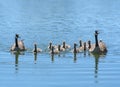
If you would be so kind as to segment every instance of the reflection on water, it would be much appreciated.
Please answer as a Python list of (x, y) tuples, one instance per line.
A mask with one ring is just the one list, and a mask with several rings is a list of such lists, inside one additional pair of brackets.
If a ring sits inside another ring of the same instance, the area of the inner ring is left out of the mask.
[(37, 53), (35, 51), (34, 56), (34, 64), (38, 63), (37, 62)]
[(95, 58), (95, 78), (99, 77), (98, 76), (98, 68), (99, 58)]
[(20, 53), (19, 52), (15, 52), (17, 53), (14, 53), (15, 57), (15, 70), (17, 71), (19, 69), (18, 65), (19, 61), (19, 57)]
[(86, 51), (84, 51), (84, 57), (86, 57)]
[(51, 54), (51, 60), (53, 64), (54, 61), (54, 54)]
[(11, 54), (15, 56), (15, 67), (16, 73), (19, 69), (19, 57), (20, 55), (24, 55), (24, 52), (16, 51), (10, 52), (13, 53)]
[(74, 62), (75, 64), (77, 60), (77, 56), (76, 58), (77, 54), (78, 53), (74, 53)]
[(94, 54), (95, 62), (95, 78), (99, 77), (98, 76), (98, 67), (100, 55), (98, 54)]
[(105, 54), (90, 54), (94, 57), (95, 61), (95, 67), (94, 76), (96, 80), (95, 82), (98, 83), (98, 76), (99, 74), (98, 75), (99, 68), (98, 64), (99, 66), (99, 59), (102, 58), (104, 58), (102, 57), (107, 55)]

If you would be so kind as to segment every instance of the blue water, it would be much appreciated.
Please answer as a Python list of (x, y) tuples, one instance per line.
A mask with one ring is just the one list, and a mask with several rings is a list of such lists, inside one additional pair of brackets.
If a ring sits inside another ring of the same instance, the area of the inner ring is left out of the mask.
[[(0, 86), (3, 87), (34, 87), (59, 87), (63, 86), (76, 87), (117, 87), (120, 85), (119, 80), (120, 82), (120, 67), (119, 69), (120, 63), (120, 44), (119, 46), (120, 40), (119, 38), (120, 34), (120, 9), (119, 4), (120, 6), (120, 0), (0, 0)], [(56, 55), (52, 58), (48, 51), (46, 51), (48, 45), (51, 40), (55, 44), (62, 44), (63, 41), (65, 41), (73, 47), (74, 42), (79, 43), (79, 40), (86, 41), (91, 40), (94, 44), (94, 31), (98, 29), (100, 33), (98, 38), (101, 39), (106, 43), (108, 50), (108, 54), (101, 56), (94, 56), (82, 53), (77, 54), (76, 57), (70, 51), (64, 52), (59, 55)], [(23, 40), (27, 49), (22, 55), (15, 55), (8, 51), (14, 42), (14, 37), (17, 32)], [(33, 45), (36, 41), (39, 47), (44, 51), (36, 56), (32, 53)]]

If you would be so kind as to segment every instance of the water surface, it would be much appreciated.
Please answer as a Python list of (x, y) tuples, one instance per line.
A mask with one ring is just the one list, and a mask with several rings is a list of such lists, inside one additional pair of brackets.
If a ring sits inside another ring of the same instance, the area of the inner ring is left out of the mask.
[[(119, 6), (120, 2), (119, 0), (0, 0), (0, 35), (1, 33), (0, 42), (0, 86), (3, 87), (19, 87), (23, 86), (34, 87), (32, 86), (38, 87), (42, 86), (45, 87), (59, 87), (63, 86), (76, 87), (81, 87), (85, 86), (90, 87), (118, 87), (120, 84), (119, 82), (120, 78), (120, 57), (119, 59), (120, 53), (119, 46), (120, 40), (119, 38), (120, 34), (120, 20), (119, 22), (120, 14), (120, 10)], [(59, 55), (55, 55), (52, 57), (46, 49), (51, 40), (54, 44), (62, 44), (63, 41), (66, 41), (66, 43), (70, 44), (73, 49), (73, 42), (79, 43), (79, 40), (87, 41), (90, 40), (94, 43), (94, 31), (98, 29), (100, 33), (99, 35), (99, 39), (102, 39), (106, 44), (108, 48), (108, 52), (107, 55), (101, 56), (95, 56), (82, 53), (77, 54), (76, 57), (69, 51), (64, 52)], [(17, 55), (12, 54), (9, 50), (14, 41), (14, 37), (16, 33), (20, 34), (21, 38), (19, 39), (24, 39), (25, 46), (28, 50), (24, 52), (25, 53), (21, 55)], [(34, 42), (38, 43), (38, 47), (42, 48), (43, 52), (35, 56), (32, 52)]]

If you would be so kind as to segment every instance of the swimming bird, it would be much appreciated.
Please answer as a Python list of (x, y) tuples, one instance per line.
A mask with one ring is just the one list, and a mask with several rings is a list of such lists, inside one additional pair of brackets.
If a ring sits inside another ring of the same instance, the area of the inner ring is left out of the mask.
[(50, 52), (52, 54), (59, 54), (60, 53), (59, 49), (55, 49), (53, 45), (52, 48)]
[(49, 49), (51, 50), (52, 48), (52, 42), (50, 42), (48, 48)]
[(89, 50), (91, 47), (91, 41), (89, 40), (86, 45), (86, 49)]
[(95, 44), (93, 44), (89, 50), (89, 52), (94, 53), (100, 54), (101, 53), (106, 53), (107, 51), (107, 47), (106, 47), (104, 42), (101, 42), (103, 41), (98, 42), (98, 34), (99, 34), (97, 30), (95, 32)]
[(61, 45), (58, 45), (58, 50), (61, 51), (65, 51), (65, 48), (61, 47)]
[(77, 44), (75, 42), (74, 44), (74, 49), (71, 51), (74, 53), (79, 53), (80, 52), (79, 48), (76, 48)]
[(52, 46), (55, 48), (59, 48), (58, 47), (57, 45), (52, 45), (52, 41), (51, 43), (50, 41), (48, 48), (50, 51), (52, 48)]
[(82, 47), (81, 45), (79, 48), (79, 52), (83, 52), (86, 51), (86, 42), (84, 42)]
[(62, 48), (67, 49), (71, 48), (70, 47), (70, 45), (66, 44), (64, 40), (62, 47)]
[(37, 44), (35, 42), (33, 52), (36, 53), (42, 52), (42, 49), (38, 48), (37, 49)]
[(20, 39), (19, 34), (16, 34), (15, 37), (15, 42), (10, 49), (10, 51), (25, 51), (26, 50), (24, 45), (23, 40), (18, 40), (19, 37)]

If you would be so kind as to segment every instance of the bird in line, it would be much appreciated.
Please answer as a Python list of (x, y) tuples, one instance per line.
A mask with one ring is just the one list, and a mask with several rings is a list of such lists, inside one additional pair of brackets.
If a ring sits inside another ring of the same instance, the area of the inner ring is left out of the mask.
[[(92, 53), (98, 54), (107, 53), (107, 48), (105, 44), (102, 40), (98, 41), (98, 35), (99, 33), (96, 29), (95, 34), (95, 44), (90, 45), (89, 48), (89, 52)], [(90, 44), (90, 43), (89, 42), (89, 44)]]
[(26, 50), (23, 40), (18, 40), (19, 37), (20, 39), (19, 34), (16, 34), (15, 37), (15, 43), (11, 46), (10, 51), (25, 51)]

